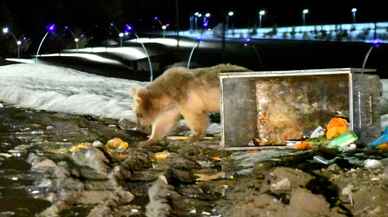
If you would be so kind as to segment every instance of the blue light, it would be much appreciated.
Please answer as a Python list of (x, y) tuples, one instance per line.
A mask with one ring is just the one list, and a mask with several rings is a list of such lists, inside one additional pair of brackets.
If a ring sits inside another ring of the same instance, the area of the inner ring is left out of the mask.
[(124, 30), (126, 31), (124, 32), (129, 32), (133, 31), (133, 27), (131, 25), (127, 24), (125, 24)]
[(380, 46), (383, 41), (380, 39), (375, 39), (372, 41), (372, 45), (377, 48), (378, 47)]
[(47, 27), (47, 31), (50, 32), (54, 32), (56, 27), (56, 25), (54, 24), (49, 24)]
[(159, 18), (160, 17), (156, 16), (155, 15), (154, 20), (159, 20)]

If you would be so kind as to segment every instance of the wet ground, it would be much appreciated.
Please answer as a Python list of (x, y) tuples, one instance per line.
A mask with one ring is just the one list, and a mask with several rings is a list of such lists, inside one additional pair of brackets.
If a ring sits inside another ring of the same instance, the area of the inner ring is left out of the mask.
[[(372, 152), (361, 149), (345, 154), (340, 154), (325, 150), (309, 151), (302, 151), (271, 149), (259, 151), (229, 151), (216, 149), (219, 139), (217, 134), (196, 144), (190, 144), (180, 137), (172, 137), (158, 145), (147, 147), (140, 146), (139, 141), (144, 140), (146, 135), (133, 129), (133, 124), (121, 121), (85, 116), (21, 109), (8, 105), (1, 104), (0, 113), (0, 217), (17, 216), (86, 216), (90, 217), (105, 216), (222, 216), (291, 216), (296, 217), (341, 216), (388, 216), (388, 155), (384, 153)], [(113, 138), (121, 138), (123, 142), (109, 150), (107, 142)], [(326, 164), (315, 160), (317, 155), (332, 160)], [(376, 159), (378, 163), (365, 165), (366, 159)], [(180, 135), (187, 133), (183, 127), (177, 131)]]

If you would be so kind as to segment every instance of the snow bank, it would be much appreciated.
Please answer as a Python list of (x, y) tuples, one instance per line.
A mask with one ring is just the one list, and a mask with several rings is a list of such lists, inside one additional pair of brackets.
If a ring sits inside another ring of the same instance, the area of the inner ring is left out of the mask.
[(131, 109), (132, 99), (129, 95), (130, 88), (144, 85), (144, 83), (140, 82), (114, 78), (109, 78), (62, 67), (39, 64), (15, 64), (15, 65), (0, 66), (0, 101), (23, 107), (31, 108), (41, 110), (79, 114), (85, 114), (118, 119), (127, 119), (135, 122), (135, 115)]

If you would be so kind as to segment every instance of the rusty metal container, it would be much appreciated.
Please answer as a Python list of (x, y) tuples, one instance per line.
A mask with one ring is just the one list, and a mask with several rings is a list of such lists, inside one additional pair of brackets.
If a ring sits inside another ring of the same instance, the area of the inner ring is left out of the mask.
[(351, 129), (358, 134), (360, 138), (358, 142), (364, 144), (369, 142), (378, 136), (380, 132), (379, 100), (382, 87), (379, 76), (370, 74), (364, 74), (374, 70), (364, 70), (362, 74), (360, 69), (346, 68), (339, 69), (300, 70), (290, 71), (274, 71), (231, 73), (220, 74), (221, 90), (221, 122), (223, 129), (221, 145), (228, 147), (246, 147), (252, 140), (256, 141), (256, 146), (275, 145), (283, 145), (290, 140), (299, 140), (309, 136), (313, 130), (320, 126), (324, 127), (332, 117), (340, 115), (345, 117), (349, 120)]

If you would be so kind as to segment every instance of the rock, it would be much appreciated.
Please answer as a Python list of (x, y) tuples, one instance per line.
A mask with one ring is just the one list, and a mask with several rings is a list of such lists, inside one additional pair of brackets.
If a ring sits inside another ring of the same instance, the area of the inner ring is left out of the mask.
[(193, 174), (192, 172), (184, 170), (176, 169), (173, 168), (168, 170), (166, 176), (169, 177), (169, 180), (177, 181), (179, 183), (190, 184), (195, 183), (196, 179)]
[(288, 193), (294, 188), (301, 187), (305, 187), (313, 178), (312, 176), (300, 170), (296, 169), (289, 168), (283, 167), (277, 167), (271, 172), (266, 176), (265, 181), (262, 187), (262, 192), (268, 191), (268, 190), (275, 194)]
[(108, 179), (108, 168), (107, 163), (108, 161), (103, 153), (99, 150), (95, 148), (89, 148), (84, 150), (80, 150), (79, 152), (75, 152), (71, 154), (71, 159), (79, 168), (80, 176), (87, 179), (102, 180)]
[(120, 199), (122, 204), (128, 203), (133, 200), (134, 196), (130, 193), (125, 191), (116, 192), (108, 191), (84, 191), (80, 193), (79, 193), (77, 201), (77, 203), (82, 204), (88, 205), (93, 204), (98, 204), (102, 202), (100, 201), (105, 201), (110, 199), (114, 199), (118, 197), (118, 194), (120, 194)]
[[(130, 202), (134, 199), (134, 197), (130, 192), (122, 190), (123, 189), (118, 189), (118, 190), (112, 193), (109, 197), (104, 200), (100, 200), (100, 204), (92, 209), (89, 213), (87, 217), (111, 217), (118, 216), (122, 217), (131, 216), (128, 214), (130, 214), (129, 210), (125, 209)], [(124, 210), (121, 210), (122, 206), (124, 206)]]
[(168, 184), (167, 180), (165, 176), (160, 176), (152, 185), (149, 189), (148, 192), (149, 202), (146, 206), (146, 216), (149, 217), (167, 217), (171, 215), (172, 209), (170, 204), (169, 203), (169, 198), (171, 195), (174, 189), (174, 187)]
[(383, 163), (382, 165), (381, 161), (373, 159), (368, 159), (364, 161), (364, 167), (368, 169), (376, 169), (381, 168), (383, 167)]
[(145, 169), (151, 168), (152, 166), (151, 158), (150, 157), (146, 152), (134, 149), (130, 149), (129, 151), (128, 149), (128, 156), (121, 164), (121, 166), (128, 170), (133, 171), (137, 171)]
[(322, 195), (317, 195), (313, 194), (307, 190), (302, 188), (298, 188), (292, 191), (289, 205), (287, 208), (287, 217), (320, 217), (325, 216), (330, 217), (330, 206)]
[(270, 187), (271, 192), (278, 194), (281, 193), (289, 192), (291, 189), (291, 184), (288, 178), (284, 178), (276, 182), (271, 184)]
[(267, 194), (261, 194), (259, 195), (247, 195), (246, 200), (242, 201), (236, 201), (232, 206), (230, 210), (227, 210), (224, 216), (227, 217), (272, 217), (288, 217), (284, 209), (285, 205), (280, 202), (273, 197)]

